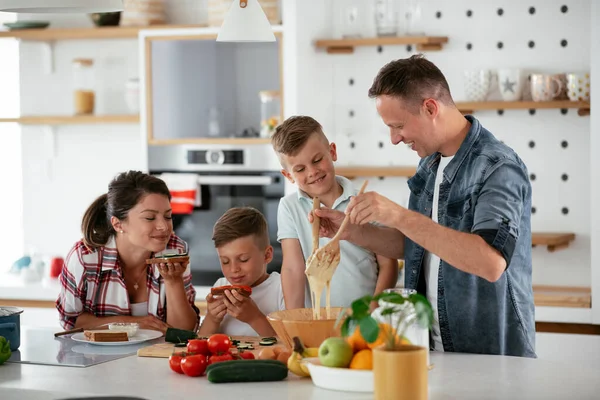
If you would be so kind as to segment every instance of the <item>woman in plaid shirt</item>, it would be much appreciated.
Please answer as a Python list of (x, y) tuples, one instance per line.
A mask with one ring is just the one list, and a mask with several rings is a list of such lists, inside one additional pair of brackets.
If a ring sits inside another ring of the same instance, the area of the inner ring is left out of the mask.
[(197, 329), (199, 318), (199, 310), (194, 304), (196, 295), (189, 265), (176, 263), (146, 265), (146, 259), (158, 256), (166, 250), (177, 249), (180, 253), (187, 252), (187, 244), (173, 233), (170, 200), (171, 196), (165, 182), (156, 177), (137, 171), (129, 171), (119, 175), (109, 184), (108, 192), (94, 201), (86, 211), (82, 221), (83, 238), (74, 245), (68, 255), (60, 278), (61, 292), (56, 302), (62, 326), (66, 329), (78, 327), (87, 329), (114, 322), (138, 322), (141, 328), (165, 331), (168, 326), (183, 329)]

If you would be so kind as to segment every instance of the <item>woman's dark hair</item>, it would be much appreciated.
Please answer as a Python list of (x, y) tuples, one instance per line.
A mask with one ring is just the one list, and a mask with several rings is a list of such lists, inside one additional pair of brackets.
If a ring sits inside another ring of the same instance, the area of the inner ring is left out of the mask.
[(138, 171), (127, 171), (116, 176), (108, 185), (108, 192), (98, 197), (88, 208), (83, 217), (81, 226), (84, 244), (92, 250), (105, 245), (115, 232), (110, 220), (113, 216), (122, 221), (126, 220), (129, 211), (143, 199), (147, 194), (161, 194), (171, 199), (171, 194), (165, 182), (157, 177)]

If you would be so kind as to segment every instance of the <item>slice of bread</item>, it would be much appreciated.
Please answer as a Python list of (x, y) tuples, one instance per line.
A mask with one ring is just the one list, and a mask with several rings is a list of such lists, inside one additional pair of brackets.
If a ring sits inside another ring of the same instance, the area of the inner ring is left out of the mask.
[(115, 342), (128, 341), (128, 336), (127, 332), (118, 332), (107, 330), (85, 330), (84, 333), (85, 338), (89, 341), (100, 342)]

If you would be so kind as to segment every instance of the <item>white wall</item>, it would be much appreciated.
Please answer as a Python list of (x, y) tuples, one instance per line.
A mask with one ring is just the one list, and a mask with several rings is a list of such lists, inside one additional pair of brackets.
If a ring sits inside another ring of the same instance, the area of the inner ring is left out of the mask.
[[(22, 126), (23, 184), (23, 215), (24, 245), (46, 255), (65, 255), (74, 242), (80, 238), (81, 217), (89, 204), (99, 195), (106, 191), (108, 183), (117, 173), (129, 169), (145, 169), (140, 152), (141, 138), (138, 125), (110, 125), (57, 126), (52, 129), (44, 126)], [(88, 57), (95, 59), (96, 83), (96, 114), (128, 114), (124, 96), (125, 81), (138, 75), (137, 39), (118, 40), (92, 40), (58, 41), (54, 44), (54, 73), (45, 72), (45, 46), (41, 43), (24, 41), (20, 43), (20, 115), (69, 115), (73, 113), (72, 96), (72, 63), (73, 58)], [(69, 16), (49, 15), (44, 17), (52, 21), (52, 26), (91, 26), (88, 16)]]
[[(600, 152), (600, 109), (597, 107), (591, 109), (590, 150), (590, 157), (591, 163), (590, 167), (591, 181), (591, 213), (590, 218), (592, 222), (591, 240), (592, 250), (591, 256), (592, 266), (592, 296), (594, 300), (600, 298), (600, 259), (600, 210), (597, 205), (600, 204), (600, 158), (597, 156)], [(600, 4), (593, 0), (591, 10), (591, 55), (591, 90), (592, 104), (600, 104), (600, 59)], [(600, 325), (600, 307), (597, 306), (593, 308), (593, 322)]]
[[(0, 229), (0, 252), (7, 254), (20, 254), (23, 250), (22, 199), (21, 143), (19, 125), (10, 123), (8, 124), (0, 124), (0, 148), (2, 152), (0, 159), (0, 180), (2, 187), (0, 198), (0, 210), (4, 210), (2, 219), (4, 229)], [(19, 114), (19, 53), (18, 42), (12, 41), (0, 40), (0, 117), (13, 117)], [(0, 13), (0, 24), (14, 20), (15, 14)]]

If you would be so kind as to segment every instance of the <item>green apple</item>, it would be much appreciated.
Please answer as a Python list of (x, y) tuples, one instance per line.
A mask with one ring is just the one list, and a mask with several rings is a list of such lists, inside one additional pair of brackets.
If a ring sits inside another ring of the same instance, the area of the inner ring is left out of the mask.
[(338, 337), (329, 337), (320, 344), (318, 355), (320, 361), (323, 366), (331, 367), (344, 368), (348, 367), (353, 356), (353, 351), (351, 346), (344, 338)]

